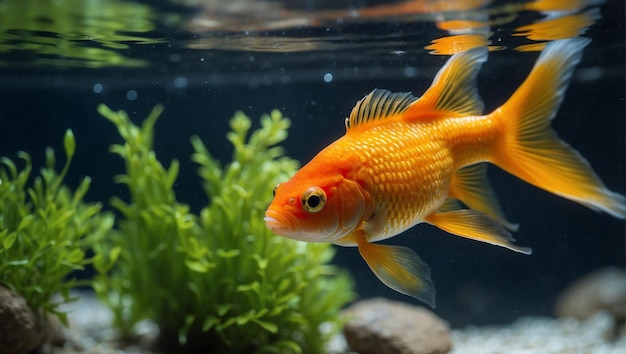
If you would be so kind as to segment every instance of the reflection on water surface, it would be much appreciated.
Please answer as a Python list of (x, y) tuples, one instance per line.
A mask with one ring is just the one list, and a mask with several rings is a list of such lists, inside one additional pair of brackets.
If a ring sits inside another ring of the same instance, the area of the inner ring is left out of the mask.
[[(521, 51), (540, 50), (545, 41), (573, 37), (583, 33), (600, 18), (599, 1), (593, 0), (566, 1), (562, 0), (514, 1), (466, 0), (360, 1), (327, 1), (179, 0), (147, 2), (110, 0), (96, 1), (68, 0), (47, 1), (29, 0), (6, 0), (0, 3), (0, 66), (107, 67), (136, 67), (156, 65), (164, 61), (183, 63), (195, 60), (212, 51), (294, 53), (313, 52), (316, 57), (329, 57), (323, 52), (336, 51), (340, 61), (357, 61), (394, 58), (408, 53), (416, 55), (426, 50), (430, 53), (448, 55), (478, 46), (487, 46), (492, 50), (516, 49)], [(301, 64), (308, 64), (305, 57), (288, 58)]]

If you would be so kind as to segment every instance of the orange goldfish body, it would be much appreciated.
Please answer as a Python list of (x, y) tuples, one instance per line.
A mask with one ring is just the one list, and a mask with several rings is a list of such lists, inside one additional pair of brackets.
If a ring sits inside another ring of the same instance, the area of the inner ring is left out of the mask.
[[(501, 246), (530, 255), (531, 249), (516, 246), (510, 233), (517, 226), (507, 221), (486, 178), (485, 162), (489, 162), (538, 187), (596, 210), (606, 212), (623, 220), (626, 216), (626, 199), (622, 195), (609, 191), (582, 157), (551, 130), (550, 123), (560, 104), (574, 68), (589, 40), (576, 38), (551, 42), (540, 55), (529, 76), (505, 104), (489, 114), (483, 115), (483, 105), (475, 86), (476, 77), (489, 52), (484, 48), (476, 48), (452, 56), (438, 74), (430, 87), (419, 100), (409, 93), (394, 93), (376, 88), (356, 104), (346, 122), (347, 133), (325, 148), (289, 180), (276, 186), (274, 198), (265, 215), (266, 226), (276, 234), (306, 242), (327, 242), (344, 246), (356, 246), (371, 269), (384, 284), (399, 292), (416, 298), (435, 307), (435, 290), (430, 278), (430, 268), (409, 248), (372, 243), (396, 235), (419, 223), (426, 222), (452, 234)], [(462, 209), (457, 200), (467, 207)]]

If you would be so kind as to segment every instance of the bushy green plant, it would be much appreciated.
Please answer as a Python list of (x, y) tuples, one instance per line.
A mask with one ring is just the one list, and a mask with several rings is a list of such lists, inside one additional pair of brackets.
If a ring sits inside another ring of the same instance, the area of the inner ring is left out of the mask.
[[(215, 352), (242, 353), (263, 352), (292, 353), (322, 353), (327, 340), (339, 327), (338, 311), (353, 295), (348, 275), (327, 263), (334, 256), (331, 245), (303, 243), (275, 236), (264, 226), (263, 213), (270, 199), (273, 186), (291, 175), (298, 165), (295, 161), (283, 156), (283, 150), (276, 145), (285, 139), (290, 122), (277, 111), (261, 118), (261, 128), (250, 134), (251, 122), (243, 113), (236, 113), (230, 123), (232, 131), (227, 136), (234, 147), (233, 161), (224, 167), (211, 155), (198, 137), (191, 137), (195, 153), (191, 158), (201, 166), (199, 171), (210, 203), (197, 216), (190, 212), (189, 207), (177, 201), (172, 188), (178, 174), (178, 164), (175, 160), (168, 169), (162, 166), (152, 150), (154, 124), (162, 109), (158, 105), (140, 127), (134, 125), (123, 111), (114, 112), (101, 105), (98, 111), (115, 124), (124, 141), (123, 145), (113, 145), (112, 150), (126, 161), (126, 173), (116, 177), (117, 181), (126, 184), (130, 192), (130, 202), (114, 198), (113, 205), (122, 213), (118, 231), (108, 244), (102, 244), (97, 249), (99, 256), (95, 265), (101, 274), (96, 281), (96, 289), (114, 310), (117, 326), (128, 332), (137, 321), (148, 318), (157, 322), (164, 337), (173, 337), (181, 343)], [(329, 331), (321, 330), (324, 323), (328, 323)]]
[(83, 178), (75, 192), (62, 183), (68, 170), (75, 151), (75, 141), (72, 132), (68, 130), (65, 135), (64, 146), (67, 158), (63, 170), (58, 174), (55, 169), (55, 156), (52, 149), (46, 149), (46, 165), (32, 181), (32, 186), (29, 185), (32, 169), (31, 157), (23, 151), (17, 154), (25, 163), (24, 169), (19, 169), (13, 161), (5, 157), (0, 158), (0, 284), (22, 295), (31, 309), (59, 315), (61, 320), (65, 321), (65, 315), (58, 312), (57, 307), (62, 302), (51, 302), (52, 294), (60, 293), (66, 303), (71, 300), (69, 290), (79, 284), (75, 279), (66, 279), (71, 272), (83, 269), (92, 259), (86, 256), (86, 251), (107, 234), (113, 225), (113, 215), (109, 213), (100, 213), (101, 205), (97, 203), (84, 203), (83, 199), (90, 185), (90, 177)]

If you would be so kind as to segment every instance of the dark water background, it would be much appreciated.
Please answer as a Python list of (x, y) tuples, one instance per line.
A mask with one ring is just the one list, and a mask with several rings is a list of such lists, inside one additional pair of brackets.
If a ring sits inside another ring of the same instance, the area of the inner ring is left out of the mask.
[[(432, 40), (450, 34), (435, 26), (437, 15), (464, 18), (464, 13), (390, 16), (386, 18), (334, 21), (320, 15), (325, 11), (382, 3), (306, 1), (290, 2), (291, 8), (326, 20), (276, 28), (263, 25), (282, 16), (274, 10), (246, 13), (250, 18), (259, 17), (255, 28), (250, 20), (234, 21), (244, 15), (204, 10), (215, 18), (229, 19), (230, 26), (211, 30), (193, 28), (188, 21), (204, 11), (199, 6), (189, 7), (172, 2), (131, 2), (151, 8), (153, 28), (142, 32), (120, 28), (114, 33), (144, 38), (142, 43), (124, 37), (113, 40), (120, 48), (110, 48), (103, 39), (83, 39), (61, 32), (3, 28), (1, 23), (16, 14), (5, 11), (12, 1), (0, 1), (0, 116), (0, 155), (16, 160), (17, 150), (29, 151), (37, 167), (43, 163), (44, 147), (53, 146), (61, 156), (64, 130), (72, 128), (77, 140), (77, 154), (66, 183), (73, 187), (85, 174), (93, 177), (88, 199), (107, 203), (112, 195), (126, 196), (124, 188), (112, 182), (112, 177), (124, 168), (119, 158), (107, 152), (109, 145), (121, 141), (114, 127), (95, 112), (99, 103), (126, 110), (136, 123), (144, 119), (155, 104), (164, 103), (165, 110), (156, 127), (155, 152), (164, 164), (175, 158), (181, 161), (181, 173), (176, 185), (177, 199), (198, 211), (206, 202), (194, 164), (188, 159), (192, 152), (189, 136), (200, 135), (212, 153), (225, 162), (230, 160), (231, 148), (225, 137), (231, 115), (239, 109), (254, 119), (276, 107), (293, 122), (285, 145), (288, 155), (304, 163), (345, 131), (343, 120), (357, 100), (376, 87), (422, 94), (448, 56), (430, 55), (424, 48)], [(522, 226), (515, 235), (518, 244), (533, 247), (534, 254), (527, 256), (489, 245), (452, 236), (429, 225), (422, 224), (386, 242), (412, 247), (430, 266), (437, 289), (437, 313), (455, 326), (507, 322), (523, 315), (550, 315), (558, 293), (569, 283), (596, 268), (625, 265), (625, 223), (532, 187), (491, 166), (489, 176), (507, 216)], [(610, 189), (624, 194), (625, 171), (624, 138), (624, 1), (613, 0), (596, 6), (592, 1), (574, 13), (596, 8), (602, 16), (587, 29), (585, 36), (594, 39), (585, 51), (553, 126), (560, 136), (585, 156)], [(515, 47), (533, 41), (512, 35), (519, 26), (539, 21), (546, 16), (537, 11), (519, 11), (511, 21), (491, 27), (490, 41), (506, 48), (492, 52), (479, 77), (479, 90), (489, 112), (504, 102), (527, 74), (539, 53), (515, 51)], [(420, 304), (389, 289), (375, 278), (354, 248), (339, 248), (334, 262), (349, 269), (356, 280), (360, 298), (379, 296)], [(93, 65), (101, 54), (78, 63), (60, 47), (68, 43), (84, 48), (104, 49), (120, 56), (118, 64)], [(51, 52), (19, 46), (43, 38), (57, 49)], [(486, 9), (507, 6), (510, 2), (496, 2)], [(501, 16), (487, 11), (481, 14), (491, 19)], [(280, 1), (257, 2), (276, 6)]]

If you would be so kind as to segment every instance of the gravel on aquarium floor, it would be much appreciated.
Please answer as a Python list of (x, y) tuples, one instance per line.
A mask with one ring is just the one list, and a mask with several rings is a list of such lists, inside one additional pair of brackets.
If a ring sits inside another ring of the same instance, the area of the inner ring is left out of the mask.
[[(567, 318), (562, 320), (544, 317), (524, 317), (509, 325), (501, 326), (470, 327), (452, 330), (453, 349), (450, 354), (532, 354), (536, 353), (549, 354), (581, 353), (592, 354), (623, 354), (626, 347), (626, 329), (622, 328), (620, 333), (613, 340), (609, 339), (613, 331), (613, 319), (608, 314), (599, 313), (584, 321)], [(149, 348), (158, 334), (158, 327), (150, 321), (145, 321), (136, 326), (136, 334), (139, 341), (135, 343), (126, 343), (116, 340), (116, 333), (111, 327), (112, 315), (108, 309), (92, 295), (79, 293), (77, 301), (66, 305), (71, 328), (63, 330), (67, 340), (62, 347), (43, 346), (40, 354), (154, 354), (159, 352)], [(330, 352), (336, 354), (351, 353), (344, 339), (339, 337), (330, 343)]]
[(452, 330), (453, 348), (451, 354), (533, 354), (537, 353), (552, 354), (578, 353), (593, 354), (622, 354), (626, 352), (626, 331), (622, 327), (621, 332), (611, 339), (614, 329), (614, 319), (606, 313), (599, 313), (584, 321), (568, 318), (557, 319), (545, 317), (522, 317), (510, 325), (504, 326), (470, 327), (460, 330)]

